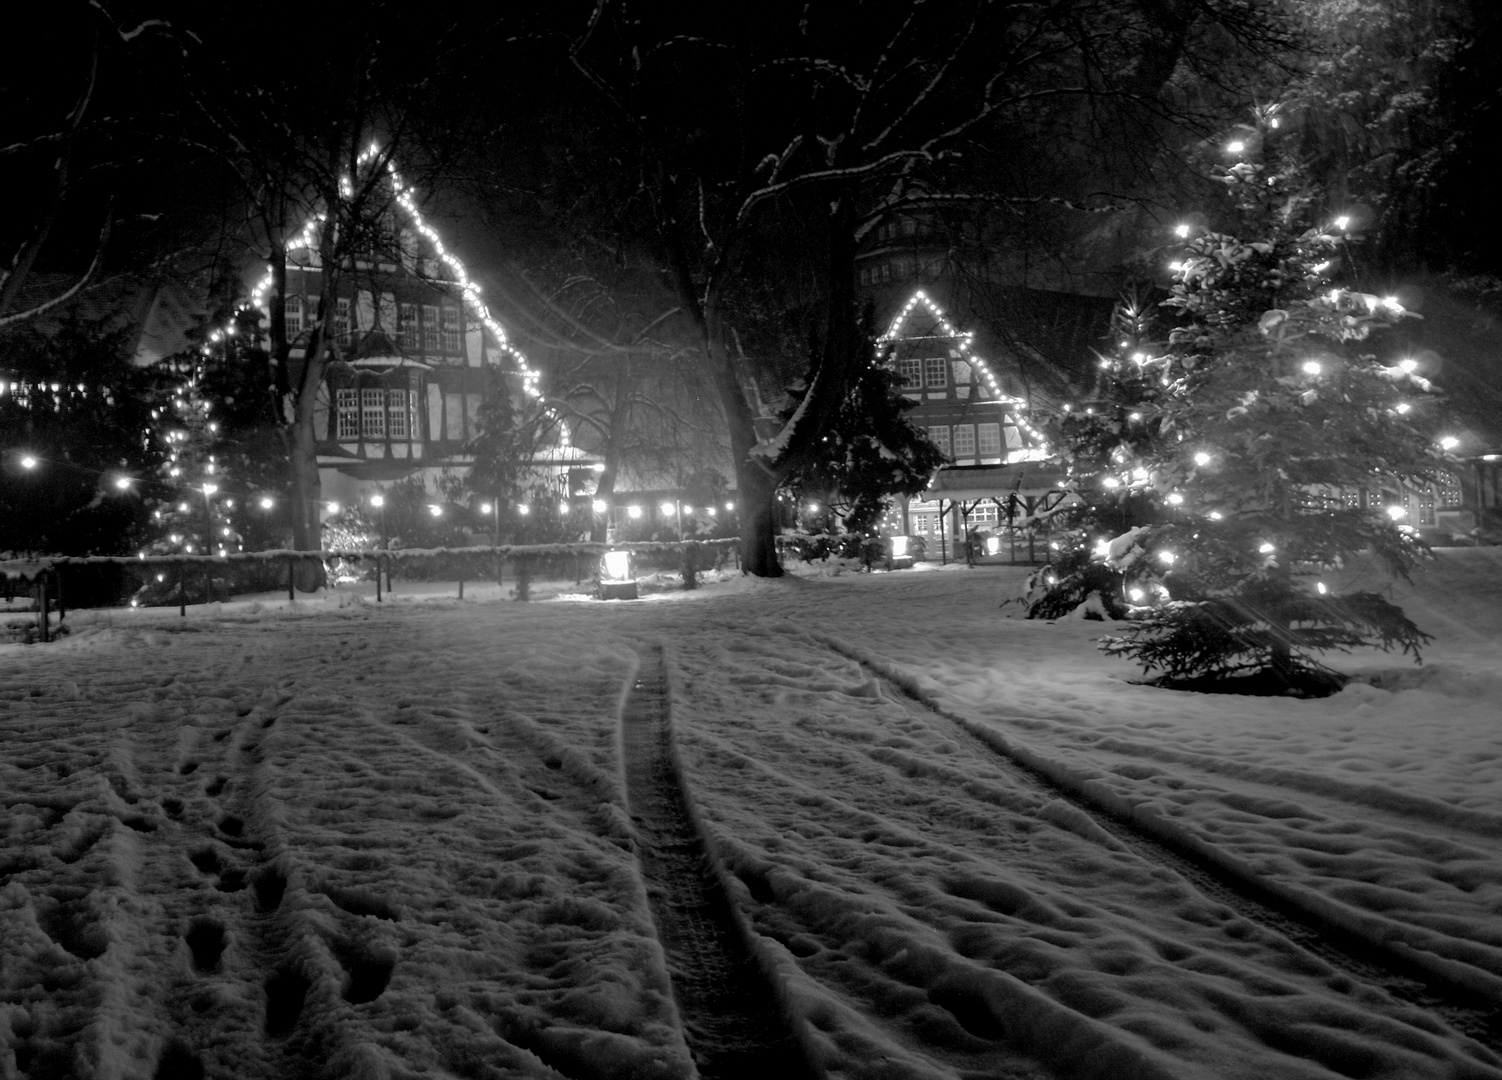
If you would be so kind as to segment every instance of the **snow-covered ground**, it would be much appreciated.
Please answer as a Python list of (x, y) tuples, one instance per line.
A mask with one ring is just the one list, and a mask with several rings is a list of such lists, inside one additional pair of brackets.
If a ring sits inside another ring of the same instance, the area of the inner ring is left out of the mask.
[[(643, 655), (664, 648), (678, 758), (701, 826), (793, 1025), (820, 1074), (841, 1077), (1502, 1077), (1502, 1059), (1411, 998), (1268, 926), (1235, 897), (1238, 875), (1355, 936), (1464, 988), (1483, 1012), (1502, 1003), (1502, 551), (1450, 550), (1395, 597), (1434, 640), (1421, 668), (1379, 652), (1336, 659), (1359, 680), (1325, 701), (1232, 698), (1154, 690), (1094, 647), (1101, 623), (1024, 621), (1013, 604), (1021, 569), (956, 567), (866, 575), (820, 569), (774, 582), (735, 578), (612, 604), (542, 585), (526, 605), (470, 585), (465, 601), (401, 582), (386, 604), (349, 592), (292, 605), (273, 596), (199, 608), (70, 613), (71, 634), (52, 645), (0, 646), (0, 1077), (687, 1077), (694, 1071), (640, 867), (621, 765), (621, 708)], [(1163, 861), (1104, 811), (1221, 865), (1229, 894)]]

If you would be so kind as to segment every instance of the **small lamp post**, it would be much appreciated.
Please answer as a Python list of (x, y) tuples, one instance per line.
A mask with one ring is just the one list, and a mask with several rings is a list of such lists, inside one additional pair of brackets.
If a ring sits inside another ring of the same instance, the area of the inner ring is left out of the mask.
[(600, 569), (599, 596), (601, 600), (618, 599), (638, 599), (638, 589), (631, 552), (626, 550), (610, 550), (602, 556)]

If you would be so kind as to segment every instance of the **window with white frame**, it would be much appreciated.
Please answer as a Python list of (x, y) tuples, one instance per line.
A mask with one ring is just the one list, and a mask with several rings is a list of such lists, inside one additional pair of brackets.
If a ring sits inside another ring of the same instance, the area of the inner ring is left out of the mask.
[(930, 441), (948, 458), (951, 452), (950, 431), (948, 425), (942, 426), (931, 426), (926, 430)]
[(411, 402), (414, 395), (404, 389), (387, 391), (387, 436), (392, 439), (409, 439), (413, 431), (412, 416), (413, 410)]
[(439, 308), (435, 305), (422, 305), (423, 348), (425, 352), (434, 353), (439, 352)]
[(361, 392), (361, 429), (363, 437), (367, 439), (383, 439), (386, 434), (386, 391), (381, 388), (363, 388)]
[(972, 508), (965, 516), (966, 523), (972, 527), (995, 524), (999, 521), (998, 507), (994, 501), (986, 501)]
[(350, 441), (358, 439), (360, 430), (358, 390), (350, 388), (336, 390), (336, 438), (340, 441)]
[(953, 452), (956, 459), (972, 458), (976, 455), (975, 436), (975, 426), (970, 424), (963, 424), (953, 426)]
[(445, 352), (454, 353), (462, 353), (460, 312), (457, 307), (449, 306), (444, 306), (441, 311), (442, 319), (442, 347)]
[(304, 308), (302, 296), (287, 296), (284, 302), (286, 332), (289, 340), (300, 334), (304, 328)]
[(399, 306), (398, 337), (400, 346), (405, 349), (415, 351), (418, 346), (418, 339), (419, 329), (417, 305), (402, 302)]
[(334, 330), (338, 343), (346, 346), (351, 343), (351, 304), (349, 298), (337, 298)]
[(945, 358), (941, 357), (925, 358), (923, 362), (924, 374), (924, 386), (932, 388), (937, 387), (941, 388), (945, 386), (947, 381), (947, 370), (948, 364)]
[(904, 358), (897, 361), (897, 371), (902, 381), (902, 389), (919, 389), (922, 385), (922, 361), (914, 358)]
[(977, 446), (979, 457), (998, 457), (1001, 453), (1001, 432), (999, 423), (980, 423), (978, 427), (978, 442)]

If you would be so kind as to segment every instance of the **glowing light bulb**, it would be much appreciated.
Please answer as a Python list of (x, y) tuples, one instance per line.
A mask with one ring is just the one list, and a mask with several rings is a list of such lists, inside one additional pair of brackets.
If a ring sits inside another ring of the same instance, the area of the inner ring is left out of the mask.
[(116, 478), (113, 485), (118, 489), (123, 490), (128, 489), (132, 482), (130, 478), (122, 476)]
[(1259, 546), (1258, 550), (1260, 553), (1267, 554), (1271, 553), (1275, 550), (1275, 546), (1269, 542), (1264, 542)]
[(1174, 234), (1181, 238), (1187, 238), (1190, 231), (1190, 225), (1186, 223), (1181, 223), (1174, 227)]
[(23, 456), (20, 460), (22, 467), (29, 470), (37, 467), (38, 461), (35, 457), (28, 454)]
[(1159, 552), (1157, 556), (1159, 561), (1167, 565), (1173, 564), (1176, 560), (1176, 556), (1174, 552), (1165, 550)]
[(1459, 445), (1459, 440), (1453, 436), (1445, 436), (1439, 440), (1440, 446), (1446, 450), (1452, 450)]
[(521, 516), (526, 516), (530, 514), (530, 504), (518, 504), (518, 511)]
[(1405, 358), (1397, 365), (1406, 373), (1412, 373), (1418, 368), (1418, 362), (1411, 358)]
[(1328, 592), (1326, 585), (1322, 582), (1316, 582), (1316, 588), (1319, 594), (1324, 595)]
[(665, 517), (673, 516), (675, 512), (675, 507), (673, 503), (664, 501), (659, 507), (660, 514)]
[(1349, 216), (1345, 215), (1341, 215), (1334, 219), (1334, 224), (1336, 228), (1343, 231), (1347, 229), (1350, 221)]
[(1411, 407), (1409, 403), (1405, 402), (1400, 402), (1395, 408), (1396, 412), (1401, 415), (1406, 414), (1410, 411)]
[(488, 502), (481, 504), (480, 509), (483, 514), (491, 514), (494, 506)]
[(1319, 375), (1323, 369), (1317, 361), (1307, 361), (1301, 368), (1307, 374), (1313, 376)]
[(1199, 452), (1195, 454), (1193, 459), (1195, 464), (1202, 467), (1208, 465), (1212, 460), (1211, 455), (1205, 452)]
[(1406, 508), (1398, 505), (1391, 505), (1386, 508), (1386, 513), (1392, 520), (1396, 521), (1406, 517), (1408, 512)]
[(1181, 505), (1184, 500), (1183, 496), (1176, 492), (1168, 495), (1166, 501), (1170, 504), (1176, 506)]
[(1212, 511), (1207, 515), (1211, 520), (1218, 521), (1223, 520), (1223, 515), (1217, 511)]
[(639, 519), (642, 515), (642, 507), (639, 505), (632, 505), (628, 506), (628, 516), (633, 519)]
[(592, 501), (592, 510), (599, 515), (605, 513), (608, 507), (606, 502), (601, 499), (596, 499)]
[(340, 506), (338, 502), (331, 501), (327, 503), (327, 512), (330, 514), (338, 514), (340, 511)]
[(264, 510), (270, 510), (274, 505), (273, 500), (269, 497), (262, 497), (259, 501), (260, 507)]
[(1238, 154), (1244, 151), (1245, 147), (1245, 143), (1240, 140), (1234, 140), (1228, 143), (1226, 149), (1233, 154)]
[(427, 508), (431, 516), (435, 518), (441, 517), (443, 513), (443, 509), (440, 505), (434, 504), (428, 504)]
[(1145, 595), (1142, 589), (1133, 587), (1129, 592), (1130, 599), (1136, 602), (1140, 602)]
[[(370, 503), (373, 507), (380, 508), (384, 506), (384, 496), (380, 493), (372, 494), (369, 500)], [(488, 512), (488, 506), (485, 511)]]

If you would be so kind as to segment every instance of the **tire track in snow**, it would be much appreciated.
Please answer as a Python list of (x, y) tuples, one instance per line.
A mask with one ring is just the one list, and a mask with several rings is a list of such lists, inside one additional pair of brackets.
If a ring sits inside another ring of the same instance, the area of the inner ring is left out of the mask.
[(642, 650), (640, 665), (621, 711), (622, 755), (628, 803), (640, 842), (638, 854), (654, 922), (666, 953), (673, 988), (695, 1064), (704, 1080), (747, 1077), (793, 1079), (813, 1076), (782, 1016), (773, 992), (750, 951), (695, 824), (672, 754), (667, 677), (661, 647)]
[(936, 708), (902, 681), (831, 639), (818, 634), (814, 639), (832, 653), (859, 666), (885, 689), (889, 699), (960, 741), (980, 751), (1018, 779), (1074, 807), (1098, 827), (1146, 861), (1172, 871), (1205, 896), (1225, 905), (1239, 916), (1287, 940), (1360, 981), (1382, 988), (1392, 997), (1425, 1011), (1484, 1048), (1478, 1056), (1492, 1065), (1502, 1064), (1502, 1003), (1411, 957), (1387, 942), (1372, 939), (1330, 921), (1260, 880), (1146, 829), (1129, 818), (1073, 790), (1028, 761), (1021, 760), (1005, 745), (996, 745), (980, 725)]

